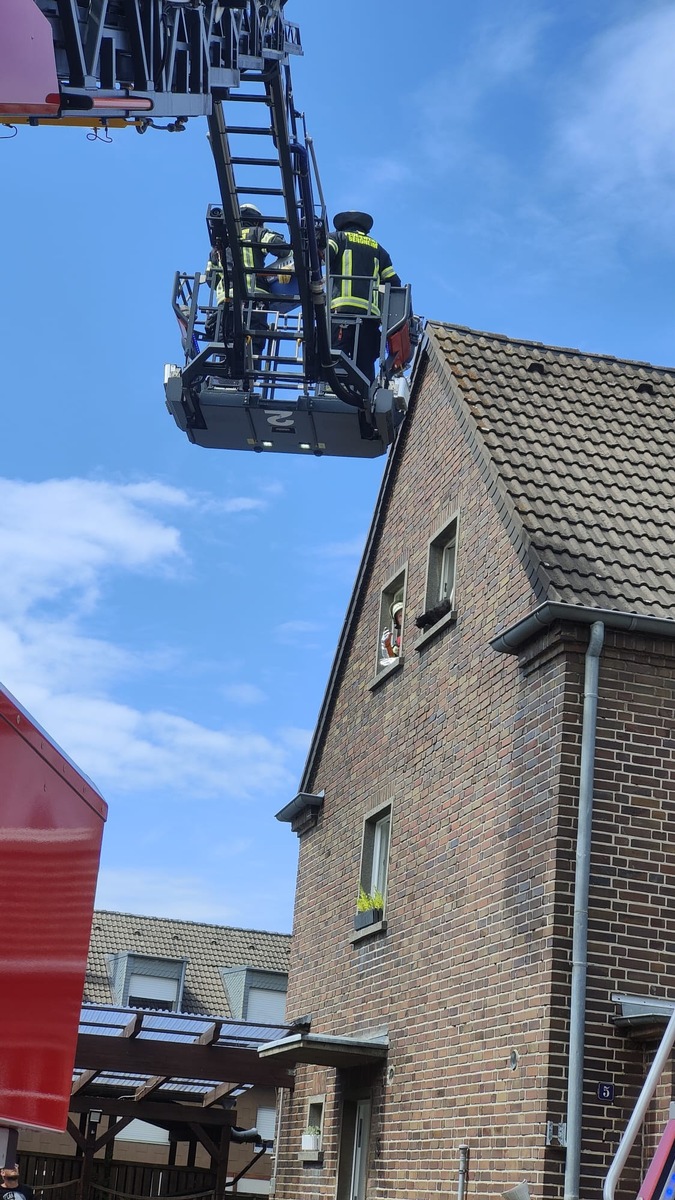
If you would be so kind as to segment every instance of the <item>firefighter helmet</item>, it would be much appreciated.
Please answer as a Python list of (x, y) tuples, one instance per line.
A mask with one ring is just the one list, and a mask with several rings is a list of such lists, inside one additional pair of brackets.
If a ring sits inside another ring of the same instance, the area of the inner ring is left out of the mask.
[(262, 222), (262, 213), (255, 204), (246, 202), (240, 206), (240, 213), (242, 218), (246, 218), (250, 221), (258, 222)]
[(334, 228), (338, 231), (354, 226), (366, 234), (370, 232), (373, 224), (373, 217), (366, 213), (357, 211), (346, 211), (336, 214), (334, 221)]

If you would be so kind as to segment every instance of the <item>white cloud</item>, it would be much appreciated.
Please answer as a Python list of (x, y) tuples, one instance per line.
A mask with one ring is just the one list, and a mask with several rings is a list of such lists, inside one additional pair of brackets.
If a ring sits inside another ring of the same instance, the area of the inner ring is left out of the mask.
[(260, 688), (255, 685), (247, 683), (234, 683), (225, 686), (222, 690), (225, 697), (235, 703), (243, 705), (254, 705), (262, 702), (266, 699), (266, 695)]
[(206, 873), (192, 876), (146, 869), (114, 869), (102, 867), (99, 874), (96, 908), (153, 916), (228, 924), (237, 919), (237, 910), (225, 902), (221, 881), (217, 878), (210, 880)]
[(280, 736), (284, 744), (292, 750), (306, 753), (309, 749), (312, 736), (312, 730), (305, 729), (294, 727), (285, 727), (280, 732)]
[(24, 689), (21, 697), (55, 739), (97, 784), (121, 792), (160, 792), (169, 797), (188, 793), (192, 798), (229, 798), (245, 799), (261, 792), (292, 786), (293, 777), (285, 765), (289, 753), (284, 745), (258, 733), (208, 727), (167, 712), (157, 711), (144, 712), (105, 697), (70, 693), (52, 694)]
[(340, 559), (349, 558), (360, 559), (365, 545), (366, 533), (361, 533), (347, 540), (324, 543), (307, 551), (313, 558), (334, 559)]
[[(164, 513), (205, 507), (186, 493), (155, 482), (125, 484), (71, 479), (32, 484), (0, 479), (0, 570), (4, 579), (0, 602), (0, 658), (3, 684), (18, 697), (63, 748), (100, 787), (126, 792), (160, 791), (170, 796), (247, 798), (265, 789), (293, 786), (286, 764), (292, 754), (287, 742), (251, 732), (220, 727), (216, 719), (210, 728), (170, 712), (142, 710), (112, 698), (111, 687), (135, 675), (175, 667), (181, 651), (127, 648), (88, 632), (87, 623), (98, 614), (104, 584), (134, 572), (153, 573), (164, 579), (175, 562), (186, 561), (178, 528), (164, 519)], [(250, 685), (239, 685), (239, 702), (252, 703), (263, 697)]]
[(671, 3), (611, 29), (595, 42), (581, 67), (577, 80), (560, 95), (561, 110), (554, 147), (554, 170), (574, 182), (587, 201), (609, 203), (613, 215), (650, 224), (654, 221), (673, 232), (672, 195), (675, 178), (675, 75), (672, 68), (672, 48), (675, 41), (675, 6)]
[(275, 630), (276, 635), (280, 641), (288, 643), (303, 642), (307, 637), (318, 633), (323, 629), (322, 625), (314, 621), (299, 619), (284, 622), (278, 625)]
[(548, 14), (518, 11), (518, 6), (512, 6), (497, 18), (483, 20), (478, 27), (473, 42), (464, 47), (460, 64), (433, 77), (420, 89), (414, 99), (419, 125), (416, 155), (421, 154), (426, 165), (444, 175), (454, 172), (459, 163), (470, 157), (472, 173), (493, 174), (500, 170), (501, 154), (494, 155), (486, 147), (484, 138), (477, 139), (476, 126), (483, 104), (503, 87), (512, 87), (513, 81), (521, 79), (534, 64), (542, 35), (551, 18)]
[(156, 483), (122, 485), (78, 479), (59, 480), (31, 483), (0, 479), (0, 575), (4, 582), (0, 598), (0, 615), (19, 614), (49, 603), (53, 614), (53, 601), (67, 599), (71, 610), (76, 598), (80, 607), (90, 607), (96, 600), (102, 572), (110, 568), (140, 571), (164, 569), (182, 557), (179, 531), (146, 511), (146, 504), (186, 508), (191, 502), (185, 493)]
[(222, 507), (225, 512), (230, 513), (257, 511), (261, 511), (267, 508), (267, 502), (258, 498), (244, 497), (240, 496), (231, 498), (222, 502)]

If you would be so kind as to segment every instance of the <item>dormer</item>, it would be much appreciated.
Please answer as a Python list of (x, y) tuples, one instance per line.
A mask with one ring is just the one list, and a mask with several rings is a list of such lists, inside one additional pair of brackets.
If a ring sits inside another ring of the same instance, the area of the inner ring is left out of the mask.
[(113, 1003), (119, 1006), (180, 1012), (188, 958), (175, 959), (152, 956), (130, 951), (123, 951), (107, 956), (107, 960)]
[(269, 971), (248, 966), (221, 968), (221, 975), (228, 999), (231, 1013), (233, 1019), (263, 1024), (283, 1024), (285, 1019), (285, 1010), (288, 976), (285, 972)]

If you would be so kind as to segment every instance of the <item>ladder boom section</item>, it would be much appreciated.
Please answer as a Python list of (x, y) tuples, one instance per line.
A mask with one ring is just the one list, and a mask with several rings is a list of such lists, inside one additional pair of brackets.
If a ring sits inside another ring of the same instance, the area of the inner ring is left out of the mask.
[[(90, 0), (87, 5), (74, 0), (9, 0), (0, 13), (0, 46), (11, 47), (15, 69), (0, 72), (0, 115), (18, 120), (105, 121), (128, 120), (143, 128), (156, 119), (171, 118), (179, 129), (188, 117), (210, 115), (214, 96), (238, 85), (243, 73), (288, 60), (289, 55), (302, 53), (299, 29), (283, 17), (283, 0), (207, 0), (195, 5), (175, 0)], [(32, 30), (39, 13), (52, 29), (53, 61), (44, 65)], [(29, 96), (14, 80), (29, 79), (42, 82), (42, 94)], [(3, 65), (3, 52), (0, 47), (0, 69)]]
[[(402, 374), (413, 355), (409, 333), (412, 319), (410, 289), (369, 283), (380, 292), (372, 309), (381, 314), (380, 375), (372, 383), (357, 366), (359, 339), (366, 336), (359, 315), (330, 317), (324, 261), (327, 238), (327, 216), (310, 141), (294, 102), (289, 68), (279, 61), (242, 73), (240, 86), (215, 97), (208, 128), (220, 191), (220, 203), (208, 206), (207, 225), (211, 247), (210, 272), (176, 276), (172, 303), (180, 325), (185, 358), (184, 365), (167, 367), (165, 378), (167, 408), (191, 442), (207, 447), (371, 458), (386, 452), (406, 411), (408, 385)], [(353, 348), (346, 354), (332, 345), (345, 321), (349, 327), (344, 344)]]

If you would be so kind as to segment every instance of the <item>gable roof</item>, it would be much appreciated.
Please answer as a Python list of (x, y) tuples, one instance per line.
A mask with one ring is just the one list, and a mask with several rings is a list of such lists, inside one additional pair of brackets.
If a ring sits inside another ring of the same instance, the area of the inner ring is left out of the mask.
[(181, 1009), (187, 1013), (231, 1016), (227, 995), (220, 972), (221, 968), (245, 966), (268, 971), (287, 972), (291, 937), (285, 934), (241, 929), (203, 923), (98, 910), (94, 914), (83, 1002), (108, 1005), (113, 1003), (106, 956), (126, 951), (162, 958), (188, 959)]
[(405, 429), (423, 399), (424, 359), (435, 359), (446, 376), (449, 402), (469, 442), (479, 454), (485, 479), (505, 516), (538, 600), (579, 606), (675, 619), (675, 475), (670, 466), (675, 458), (675, 369), (472, 330), (466, 327), (431, 321), (426, 324), (426, 353), (417, 357), (409, 415), (391, 451), (300, 784), (301, 792), (309, 789), (316, 757), (323, 740), (337, 683), (382, 518), (406, 445)]
[(544, 594), (551, 600), (675, 618), (675, 371), (642, 363), (503, 337), (434, 322), (427, 328), (458, 400), (472, 420), (497, 484), (525, 535), (526, 551), (535, 563)]

